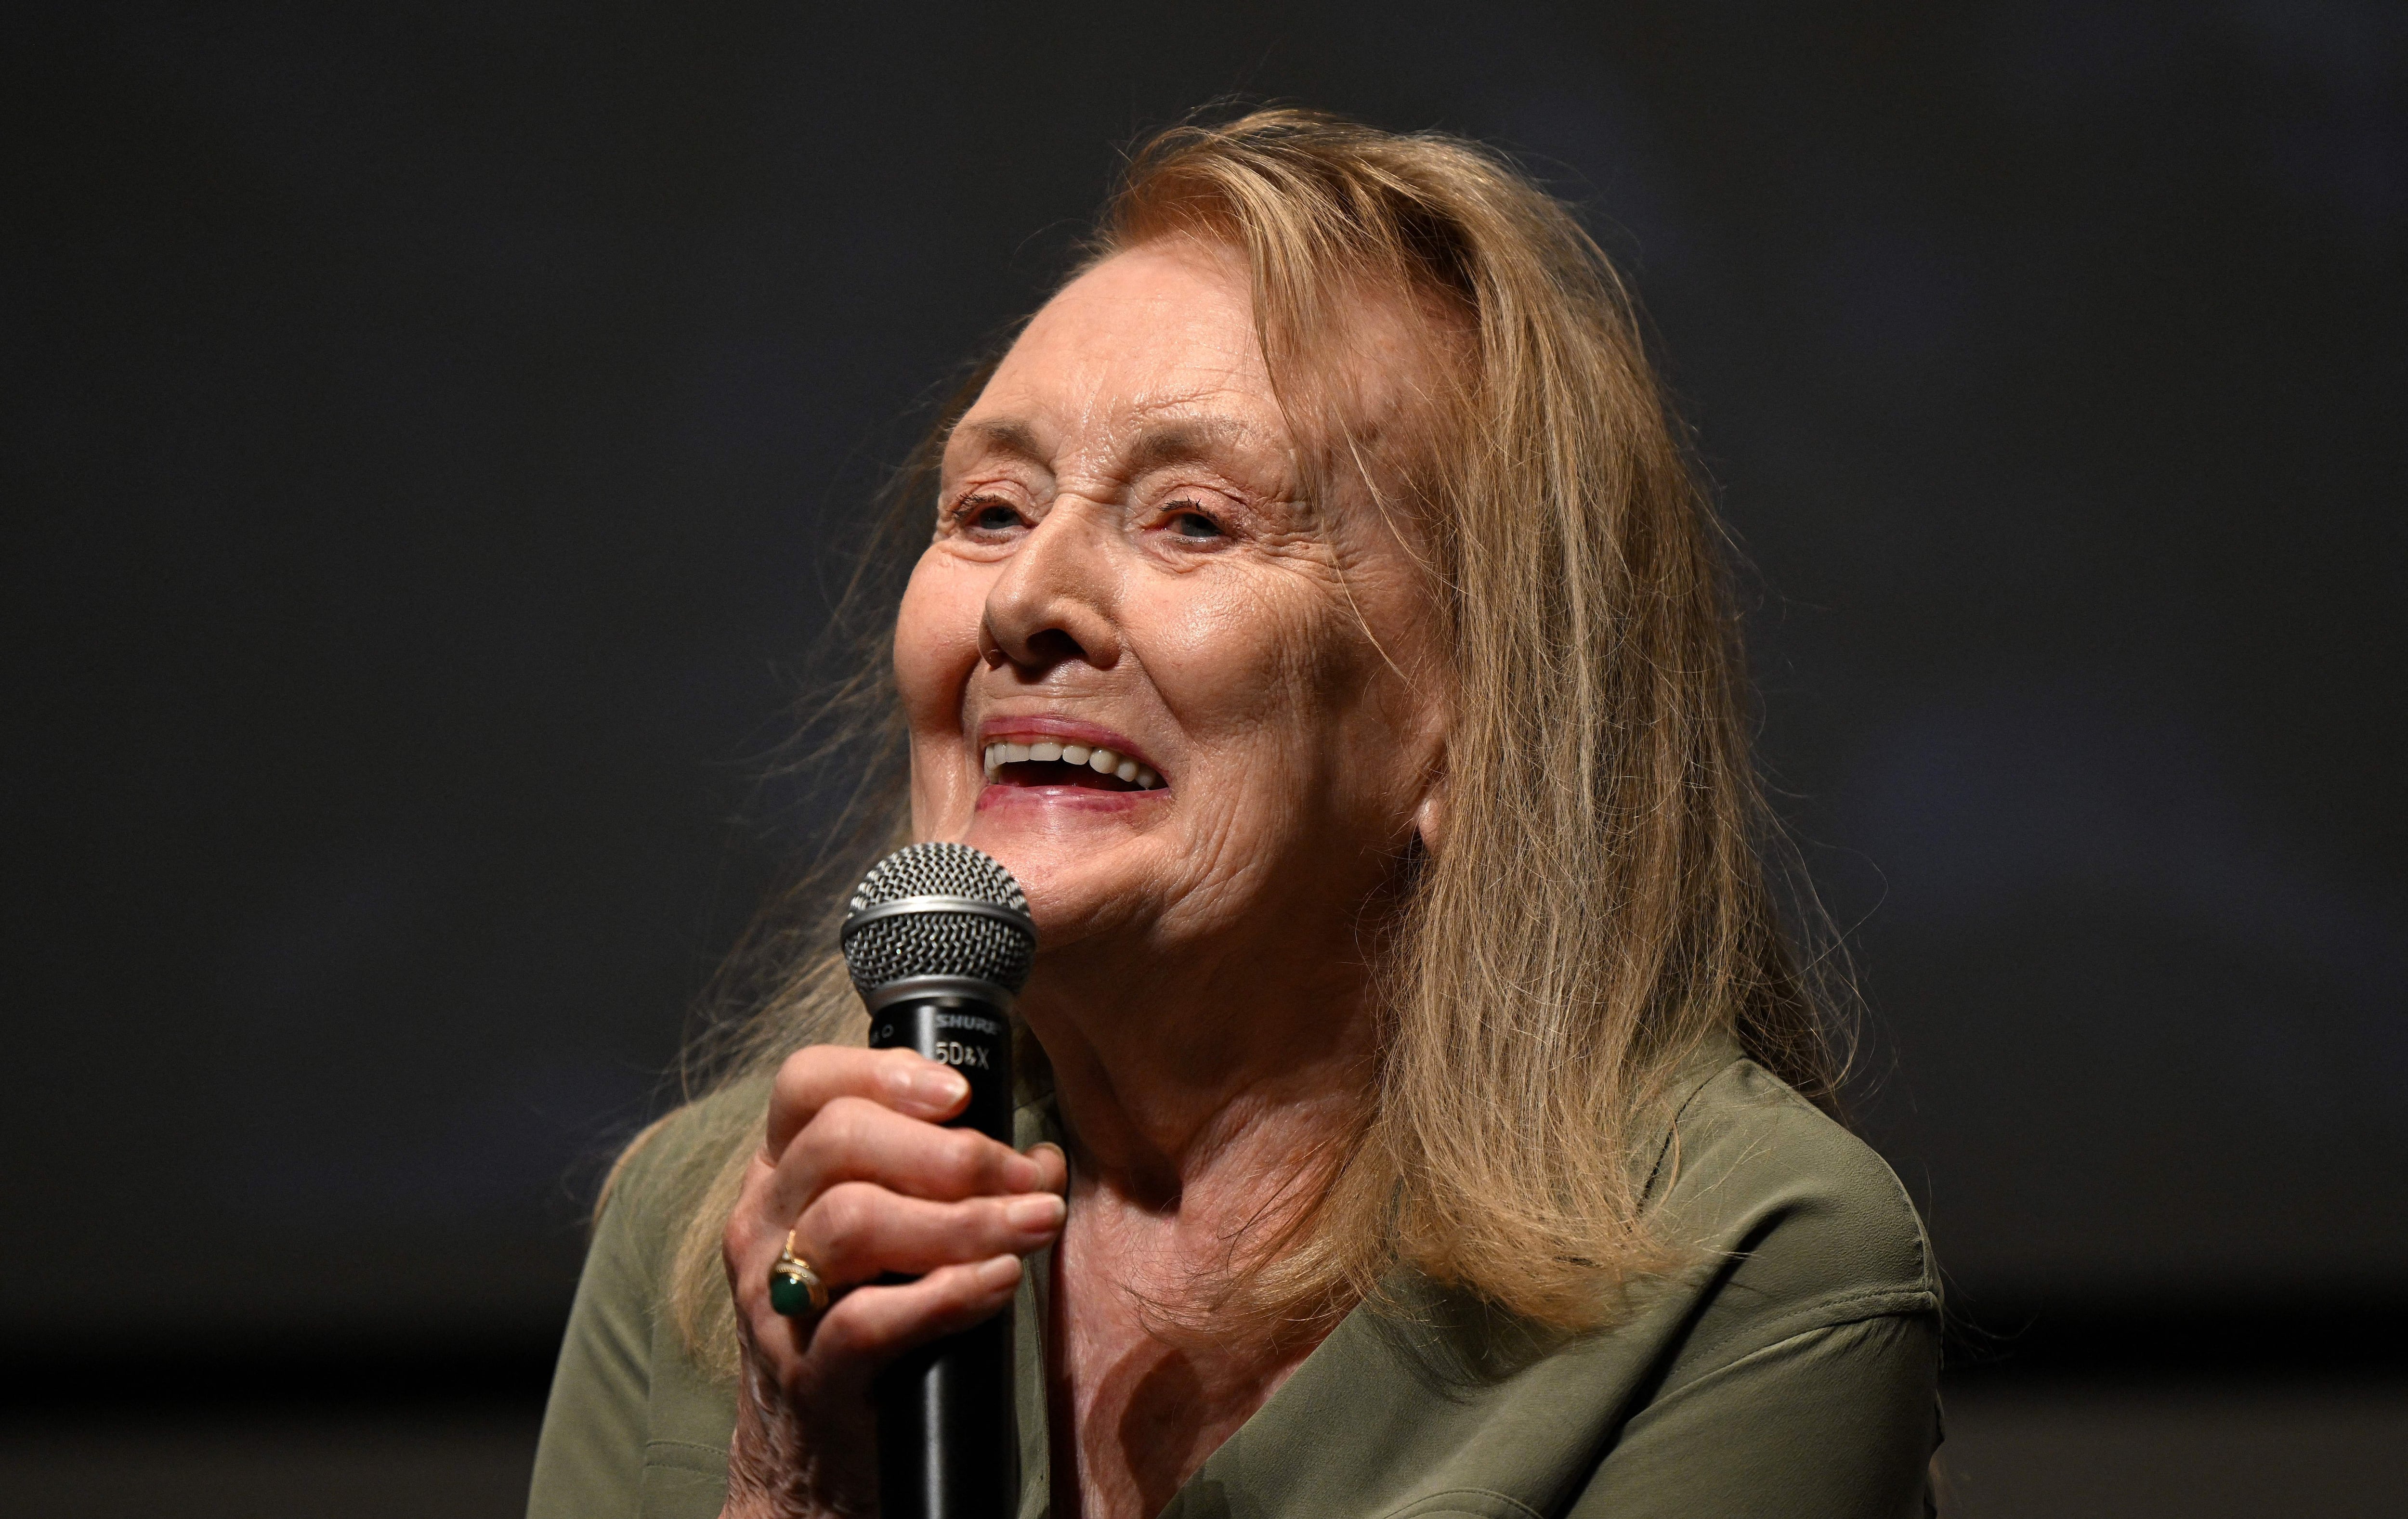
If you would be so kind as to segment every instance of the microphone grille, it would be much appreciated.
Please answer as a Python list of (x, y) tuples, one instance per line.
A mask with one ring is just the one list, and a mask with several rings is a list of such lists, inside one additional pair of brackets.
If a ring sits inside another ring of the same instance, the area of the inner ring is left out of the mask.
[(917, 976), (953, 976), (982, 980), (1016, 995), (1028, 976), (1036, 938), (1024, 893), (1007, 869), (984, 853), (960, 843), (932, 842), (909, 846), (887, 856), (868, 872), (847, 904), (850, 915), (909, 897), (939, 896), (965, 898), (1019, 915), (1015, 924), (984, 914), (932, 909), (898, 913), (863, 924), (849, 918), (841, 932), (842, 948), (854, 986), (866, 996), (891, 982)]

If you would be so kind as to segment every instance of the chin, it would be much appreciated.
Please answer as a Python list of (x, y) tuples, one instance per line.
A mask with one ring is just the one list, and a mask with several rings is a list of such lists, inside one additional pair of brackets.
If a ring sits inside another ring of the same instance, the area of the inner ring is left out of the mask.
[(1017, 800), (1003, 806), (981, 807), (961, 840), (995, 857), (1010, 870), (1025, 894), (1044, 948), (1054, 948), (1086, 938), (1108, 920), (1126, 917), (1149, 894), (1140, 888), (1149, 874), (1137, 861), (1113, 857), (1131, 838), (1126, 808), (1113, 809), (1082, 801), (1045, 809)]

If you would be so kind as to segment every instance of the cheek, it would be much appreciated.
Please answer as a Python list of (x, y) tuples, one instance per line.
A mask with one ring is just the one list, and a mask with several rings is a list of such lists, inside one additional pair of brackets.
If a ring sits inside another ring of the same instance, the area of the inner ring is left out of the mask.
[(915, 730), (957, 727), (962, 692), (979, 659), (978, 638), (984, 601), (984, 587), (934, 548), (916, 566), (897, 614), (893, 649), (896, 684), (911, 726)]
[(1261, 595), (1256, 587), (1234, 586), (1202, 596), (1168, 595), (1163, 604), (1124, 616), (1131, 645), (1140, 651), (1158, 695), (1191, 738), (1219, 742), (1259, 736), (1266, 726), (1283, 727), (1294, 722), (1318, 630), (1294, 595)]
[(1256, 774), (1311, 786), (1326, 778), (1339, 734), (1379, 684), (1380, 662), (1360, 636), (1341, 589), (1323, 586), (1309, 577), (1277, 571), (1257, 583), (1233, 584), (1205, 596), (1177, 598), (1147, 618), (1153, 637), (1143, 638), (1147, 669), (1183, 729), (1221, 756)]
[(1192, 686), (1232, 727), (1230, 752), (1252, 751), (1253, 786), (1334, 819), (1385, 832), (1398, 823), (1397, 811), (1419, 795), (1433, 760), (1441, 721), (1436, 701), (1444, 685), (1430, 613), (1408, 577), (1356, 573), (1350, 586), (1308, 580), (1281, 585), (1254, 601), (1242, 615), (1215, 621), (1194, 647)]

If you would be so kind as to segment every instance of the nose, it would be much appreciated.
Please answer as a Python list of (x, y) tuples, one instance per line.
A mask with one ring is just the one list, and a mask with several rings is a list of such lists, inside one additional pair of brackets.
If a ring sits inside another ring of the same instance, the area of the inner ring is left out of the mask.
[(980, 632), (981, 654), (991, 668), (1010, 665), (1025, 676), (1038, 679), (1067, 663), (1082, 663), (1100, 669), (1112, 667), (1120, 652), (1117, 624), (1111, 612), (1117, 591), (1116, 536), (1110, 509), (1066, 496), (1059, 498), (1017, 546), (986, 596)]

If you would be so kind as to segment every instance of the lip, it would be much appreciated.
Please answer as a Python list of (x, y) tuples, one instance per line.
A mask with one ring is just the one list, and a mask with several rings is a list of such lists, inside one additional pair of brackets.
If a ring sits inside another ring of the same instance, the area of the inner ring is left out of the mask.
[(980, 815), (999, 810), (1043, 809), (1042, 816), (1053, 817), (1068, 811), (1096, 813), (1120, 813), (1157, 805), (1158, 799), (1168, 795), (1167, 790), (1113, 792), (1069, 785), (1021, 786), (989, 783), (982, 788), (973, 806)]
[[(1070, 718), (1034, 714), (1025, 716), (994, 716), (982, 721), (977, 732), (976, 749), (980, 753), (991, 743), (1039, 738), (1078, 743), (1092, 749), (1107, 749), (1120, 756), (1163, 774), (1160, 767), (1132, 740), (1113, 730)], [(1152, 795), (1132, 793), (1115, 795)]]

